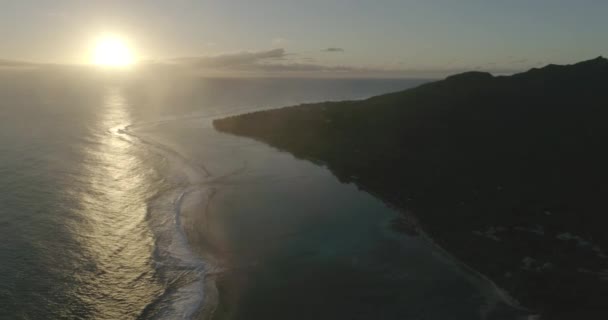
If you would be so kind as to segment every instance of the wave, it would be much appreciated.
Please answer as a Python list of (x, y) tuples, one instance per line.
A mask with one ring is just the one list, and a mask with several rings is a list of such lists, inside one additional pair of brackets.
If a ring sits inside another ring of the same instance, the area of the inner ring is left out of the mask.
[[(153, 122), (132, 124), (114, 128), (109, 130), (114, 134), (133, 143), (142, 145), (162, 157), (168, 163), (169, 179), (176, 179), (170, 188), (161, 191), (147, 203), (147, 218), (155, 237), (155, 245), (153, 260), (157, 274), (166, 282), (165, 291), (146, 307), (141, 313), (139, 319), (176, 319), (211, 318), (218, 301), (217, 292), (212, 277), (206, 277), (220, 272), (219, 263), (210, 256), (200, 257), (191, 247), (182, 221), (183, 205), (186, 198), (193, 195), (200, 196), (206, 194), (206, 198), (202, 197), (203, 201), (209, 201), (212, 196), (211, 188), (207, 185), (213, 181), (211, 172), (203, 165), (196, 164), (175, 150), (150, 138), (135, 133), (131, 128), (153, 126), (170, 121), (177, 121), (185, 118), (173, 118)], [(201, 209), (206, 209), (207, 205), (202, 204)], [(194, 116), (189, 119), (203, 117)]]

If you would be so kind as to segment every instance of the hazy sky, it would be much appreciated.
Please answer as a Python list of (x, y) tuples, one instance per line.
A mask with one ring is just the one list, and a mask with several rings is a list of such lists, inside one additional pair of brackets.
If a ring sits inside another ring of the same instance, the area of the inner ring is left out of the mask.
[(608, 54), (608, 1), (604, 0), (379, 0), (301, 0), (213, 1), (209, 0), (93, 1), (58, 0), (18, 1), (0, 0), (0, 59), (63, 63), (88, 63), (95, 38), (104, 33), (113, 33), (126, 37), (142, 60), (187, 62), (189, 66), (203, 66), (208, 68), (245, 69), (247, 64), (262, 65), (265, 72), (302, 71), (331, 73), (335, 72), (383, 70), (397, 74), (450, 73), (456, 70), (481, 69), (495, 72), (524, 69), (548, 63), (569, 63)]

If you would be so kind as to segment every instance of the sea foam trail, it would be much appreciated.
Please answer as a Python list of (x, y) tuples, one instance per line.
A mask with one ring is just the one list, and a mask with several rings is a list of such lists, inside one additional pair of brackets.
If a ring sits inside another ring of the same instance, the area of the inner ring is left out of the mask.
[[(149, 201), (148, 209), (150, 222), (157, 233), (156, 252), (155, 256), (158, 265), (176, 275), (177, 280), (171, 283), (164, 293), (150, 306), (147, 314), (154, 314), (153, 318), (174, 319), (190, 319), (203, 315), (212, 316), (218, 298), (214, 283), (210, 280), (215, 273), (221, 271), (214, 259), (202, 258), (194, 252), (190, 245), (183, 225), (182, 216), (186, 200), (191, 196), (201, 200), (201, 208), (205, 208), (218, 186), (226, 182), (232, 177), (240, 174), (247, 170), (247, 164), (223, 175), (215, 176), (203, 165), (198, 165), (172, 148), (144, 135), (136, 133), (133, 129), (144, 129), (175, 121), (202, 119), (212, 119), (223, 115), (178, 117), (145, 123), (139, 123), (115, 129), (115, 133), (126, 139), (146, 146), (166, 159), (174, 178), (180, 180), (177, 188), (166, 191)], [(502, 303), (522, 312), (521, 319), (534, 319), (534, 315), (526, 315), (527, 311), (506, 293), (485, 277), (460, 262), (434, 243), (430, 237), (423, 233), (425, 239), (443, 259), (466, 270), (465, 274), (471, 275), (470, 281), (483, 290), (487, 305), (480, 310), (480, 318), (487, 319)]]
[(171, 121), (183, 120), (185, 118), (173, 118), (147, 123), (140, 123), (112, 129), (111, 132), (132, 143), (144, 145), (162, 157), (167, 161), (173, 179), (177, 178), (177, 187), (166, 191), (162, 191), (155, 197), (148, 201), (148, 219), (156, 238), (154, 257), (154, 262), (159, 272), (167, 278), (167, 286), (165, 292), (143, 310), (141, 318), (176, 319), (191, 319), (201, 316), (206, 318), (212, 315), (217, 301), (217, 295), (214, 284), (208, 283), (207, 275), (215, 273), (220, 269), (215, 262), (211, 261), (208, 257), (204, 260), (193, 251), (190, 245), (182, 223), (182, 208), (185, 198), (194, 193), (209, 195), (205, 182), (211, 180), (212, 174), (204, 166), (195, 164), (175, 150), (154, 140), (135, 133), (131, 128), (135, 127), (140, 128), (148, 126), (154, 126)]

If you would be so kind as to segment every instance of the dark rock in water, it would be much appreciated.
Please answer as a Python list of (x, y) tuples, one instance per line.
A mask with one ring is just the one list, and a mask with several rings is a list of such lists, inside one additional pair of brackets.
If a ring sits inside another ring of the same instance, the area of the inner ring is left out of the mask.
[[(259, 112), (214, 121), (217, 130), (255, 138), (300, 157), (325, 165), (342, 181), (354, 183), (403, 211), (410, 210), (416, 215), (416, 223), (439, 244), (463, 261), (486, 275), (528, 307), (539, 312), (547, 319), (605, 319), (608, 315), (608, 260), (605, 255), (608, 250), (608, 203), (605, 199), (608, 189), (608, 59), (599, 58), (567, 66), (552, 65), (511, 76), (498, 76), (477, 72), (465, 73), (409, 90), (375, 97), (365, 100), (312, 104)], [(414, 230), (400, 220), (393, 225), (398, 229)]]

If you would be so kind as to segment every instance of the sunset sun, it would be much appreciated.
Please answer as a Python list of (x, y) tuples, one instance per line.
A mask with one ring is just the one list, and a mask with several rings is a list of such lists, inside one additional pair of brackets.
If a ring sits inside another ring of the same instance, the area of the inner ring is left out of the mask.
[(0, 0), (0, 319), (253, 320), (443, 320), (608, 320), (608, 0), (380, 0), (254, 1), (240, 0)]
[(135, 62), (134, 54), (126, 42), (122, 38), (114, 36), (106, 36), (99, 39), (95, 44), (93, 52), (93, 63), (100, 66), (109, 67), (127, 67), (131, 65)]

